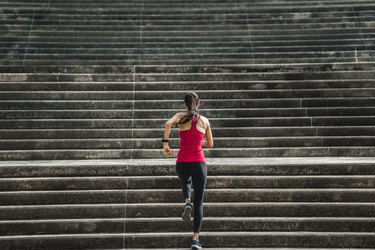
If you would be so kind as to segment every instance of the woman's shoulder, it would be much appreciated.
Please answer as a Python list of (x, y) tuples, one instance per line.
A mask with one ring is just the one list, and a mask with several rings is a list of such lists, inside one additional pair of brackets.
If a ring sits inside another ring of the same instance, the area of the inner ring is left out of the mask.
[(209, 122), (208, 118), (202, 115), (200, 115), (199, 118), (201, 120), (206, 124), (209, 124)]

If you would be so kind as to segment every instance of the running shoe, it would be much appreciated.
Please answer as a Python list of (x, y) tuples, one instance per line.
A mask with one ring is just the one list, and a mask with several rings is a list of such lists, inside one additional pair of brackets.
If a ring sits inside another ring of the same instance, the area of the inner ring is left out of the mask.
[(192, 243), (191, 248), (194, 249), (202, 249), (203, 247), (203, 246), (201, 242), (197, 240), (193, 240)]
[(191, 216), (193, 207), (191, 203), (187, 203), (185, 206), (184, 211), (182, 215), (182, 220), (185, 221), (189, 221), (191, 220)]

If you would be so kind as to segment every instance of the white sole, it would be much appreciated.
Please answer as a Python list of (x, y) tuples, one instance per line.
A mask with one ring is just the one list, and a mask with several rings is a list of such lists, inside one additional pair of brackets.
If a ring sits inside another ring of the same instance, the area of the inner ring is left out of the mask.
[(190, 206), (186, 206), (184, 209), (184, 211), (182, 215), (182, 220), (185, 221), (190, 221), (191, 219), (192, 208)]
[(196, 249), (202, 249), (204, 248), (194, 245), (192, 245), (191, 248), (195, 250)]

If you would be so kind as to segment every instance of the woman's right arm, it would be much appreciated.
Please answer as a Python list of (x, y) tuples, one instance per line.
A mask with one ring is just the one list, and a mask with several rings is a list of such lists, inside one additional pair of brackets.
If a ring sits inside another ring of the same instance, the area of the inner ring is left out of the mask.
[[(181, 115), (179, 114), (181, 113), (177, 113), (170, 119), (165, 123), (164, 130), (164, 138), (165, 140), (169, 140), (169, 138), (172, 126), (176, 124), (179, 120)], [(172, 155), (172, 151), (170, 148), (168, 143), (166, 142), (164, 143), (163, 144), (163, 152), (165, 156), (170, 156)]]
[(211, 148), (214, 146), (213, 138), (211, 129), (209, 121), (207, 119), (207, 123), (208, 125), (206, 129), (205, 136), (206, 138), (204, 139), (202, 144), (204, 147)]

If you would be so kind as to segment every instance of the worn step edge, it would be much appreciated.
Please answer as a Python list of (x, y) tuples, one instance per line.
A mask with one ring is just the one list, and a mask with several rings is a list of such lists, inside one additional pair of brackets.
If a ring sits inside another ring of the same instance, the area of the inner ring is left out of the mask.
[[(25, 205), (67, 204), (91, 204), (114, 203), (140, 204), (145, 202), (156, 203), (163, 202), (178, 203), (182, 200), (181, 190), (177, 189), (165, 189), (151, 190), (147, 189), (133, 190), (127, 190), (125, 186), (123, 190), (96, 190), (42, 191), (8, 191), (0, 192), (1, 201), (0, 205), (4, 206)], [(243, 188), (241, 189), (207, 189), (205, 193), (205, 198), (206, 202), (220, 202), (224, 203), (233, 202), (241, 202), (245, 200), (248, 202), (342, 202), (375, 202), (375, 189), (371, 188), (363, 189), (364, 188), (328, 189), (292, 188), (287, 189), (273, 188), (262, 189), (256, 188)]]
[[(178, 187), (181, 184), (176, 175), (164, 176), (154, 176), (151, 184), (149, 176), (128, 176), (124, 177), (118, 176), (79, 176), (77, 172), (77, 176), (69, 177), (53, 177), (53, 169), (50, 177), (18, 177), (10, 178), (4, 177), (0, 179), (0, 191), (7, 191), (56, 190), (100, 190), (104, 189), (108, 190), (123, 189), (125, 186), (128, 190), (144, 188), (145, 185), (149, 184), (149, 188), (153, 187), (161, 189), (165, 189)], [(344, 189), (371, 188), (375, 188), (375, 175), (315, 175), (301, 175), (297, 176), (289, 175), (259, 176), (261, 175), (252, 176), (218, 175), (213, 175), (209, 169), (209, 177), (207, 183), (206, 189), (225, 189), (234, 187), (237, 188), (261, 188), (265, 189), (272, 188), (281, 188), (285, 189), (300, 188), (320, 189), (325, 188), (326, 190), (338, 188)]]
[[(375, 157), (375, 147), (361, 146), (356, 147), (305, 147), (301, 148), (297, 147), (279, 148), (281, 147), (265, 148), (226, 148), (205, 150), (206, 157), (236, 157), (240, 158), (245, 157), (305, 157), (309, 156), (320, 157), (326, 157), (345, 156), (350, 155), (356, 157)], [(100, 150), (96, 149), (84, 150), (78, 150), (67, 149), (63, 150), (4, 150), (0, 151), (0, 158), (3, 160), (33, 160), (68, 159), (98, 159), (102, 158), (107, 159), (122, 159), (126, 158), (141, 159), (164, 158), (161, 151), (162, 150), (142, 149), (106, 149)], [(174, 158), (177, 154), (176, 150), (173, 154)]]
[[(131, 218), (95, 218), (91, 219), (69, 219), (47, 220), (28, 220), (0, 221), (0, 234), (4, 236), (11, 235), (39, 235), (43, 234), (84, 233), (123, 233), (125, 223), (125, 232), (186, 232), (191, 230), (191, 223), (185, 223), (179, 218), (141, 218), (137, 219)], [(230, 232), (235, 231), (304, 231), (327, 232), (337, 231), (344, 232), (371, 232), (375, 226), (375, 222), (372, 218), (358, 217), (349, 217), (345, 218), (341, 217), (322, 217), (318, 218), (300, 217), (256, 217), (205, 217), (203, 220), (202, 231), (226, 231)]]
[[(183, 207), (183, 202), (178, 203), (147, 203), (127, 204), (123, 203), (103, 204), (59, 204), (37, 205), (14, 205), (0, 206), (0, 211), (2, 211), (1, 220), (37, 219), (68, 218), (96, 218), (100, 217), (107, 218), (122, 216), (126, 216), (130, 218), (174, 217), (178, 215)], [(229, 216), (240, 217), (251, 215), (257, 217), (279, 217), (283, 216), (298, 217), (371, 217), (371, 212), (375, 205), (375, 202), (251, 202), (219, 203), (205, 202), (204, 204), (207, 217)], [(107, 212), (111, 209), (112, 213)], [(12, 214), (12, 218), (8, 217)]]

